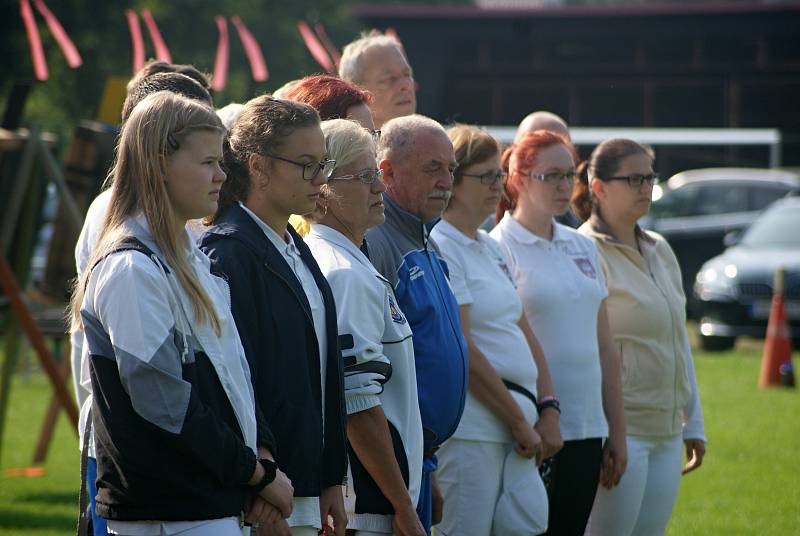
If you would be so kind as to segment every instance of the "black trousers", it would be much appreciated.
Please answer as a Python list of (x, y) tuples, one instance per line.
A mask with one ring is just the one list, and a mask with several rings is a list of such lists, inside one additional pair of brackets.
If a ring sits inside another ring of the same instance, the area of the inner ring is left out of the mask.
[(583, 536), (593, 503), (597, 489), (602, 458), (602, 447), (603, 441), (600, 437), (582, 440), (565, 441), (563, 447), (556, 455), (545, 462), (541, 467), (542, 475), (547, 487), (549, 502), (549, 519), (547, 536)]

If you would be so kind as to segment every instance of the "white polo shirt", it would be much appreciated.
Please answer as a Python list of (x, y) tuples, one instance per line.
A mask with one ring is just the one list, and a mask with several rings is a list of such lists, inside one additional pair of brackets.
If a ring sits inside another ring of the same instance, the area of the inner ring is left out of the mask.
[(554, 236), (550, 241), (531, 232), (507, 213), (490, 234), (500, 245), (506, 257), (528, 320), (543, 349), (554, 385), (555, 393), (561, 404), (561, 432), (564, 440), (577, 440), (607, 436), (608, 429), (603, 410), (601, 389), (602, 377), (600, 365), (597, 326), (599, 306), (608, 294), (596, 246), (591, 240), (568, 227), (554, 222)]
[[(325, 306), (323, 296), (315, 281), (311, 272), (302, 259), (301, 255), (292, 238), (286, 231), (282, 238), (252, 211), (241, 203), (241, 207), (256, 223), (284, 258), (301, 284), (311, 308), (313, 322), (319, 350), (323, 427), (324, 431), (326, 385), (327, 337), (325, 318)], [(291, 515), (287, 520), (290, 527), (309, 526), (321, 528), (318, 497), (295, 497), (293, 501), (293, 510)]]
[[(447, 221), (442, 219), (434, 228), (431, 234), (448, 266), (451, 287), (459, 305), (469, 305), (470, 334), (475, 345), (489, 361), (502, 379), (513, 382), (536, 394), (537, 369), (527, 340), (517, 324), (522, 315), (522, 305), (503, 254), (497, 243), (484, 230), (478, 230), (476, 240), (468, 237)], [(513, 439), (508, 426), (485, 405), (468, 392), (463, 416), (454, 436), (461, 439), (510, 443)], [(511, 391), (531, 425), (537, 421), (536, 410), (532, 403), (522, 395)]]

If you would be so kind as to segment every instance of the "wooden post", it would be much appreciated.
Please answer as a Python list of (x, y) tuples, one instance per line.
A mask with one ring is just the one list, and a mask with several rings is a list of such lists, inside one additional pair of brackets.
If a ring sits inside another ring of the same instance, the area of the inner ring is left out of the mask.
[[(33, 465), (40, 465), (44, 463), (49, 449), (61, 405), (57, 396), (54, 393), (51, 398), (34, 454), (32, 461)], [(62, 348), (62, 361), (60, 365), (60, 369), (65, 384), (71, 370), (70, 353), (71, 347), (69, 339), (57, 342)], [(74, 429), (77, 433), (77, 428)]]

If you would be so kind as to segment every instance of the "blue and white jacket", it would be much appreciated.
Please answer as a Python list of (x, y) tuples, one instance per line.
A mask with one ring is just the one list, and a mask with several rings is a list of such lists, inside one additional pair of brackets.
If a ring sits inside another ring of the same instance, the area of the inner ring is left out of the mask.
[(394, 288), (399, 304), (412, 329), (419, 402), (426, 450), (438, 447), (455, 432), (463, 412), (467, 387), (467, 345), (461, 330), (459, 308), (447, 278), (447, 267), (434, 243), (429, 237), (429, 230), (418, 217), (400, 208), (388, 195), (384, 194), (386, 222), (368, 231), (369, 256), (372, 263)]

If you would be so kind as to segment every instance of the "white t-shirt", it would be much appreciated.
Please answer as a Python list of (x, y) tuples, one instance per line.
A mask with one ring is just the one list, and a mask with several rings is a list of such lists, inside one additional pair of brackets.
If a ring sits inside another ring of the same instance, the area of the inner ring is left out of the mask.
[[(505, 259), (498, 245), (482, 230), (478, 230), (477, 239), (471, 239), (445, 220), (441, 220), (434, 228), (431, 234), (448, 266), (450, 284), (459, 306), (469, 305), (470, 334), (475, 344), (493, 366), (501, 378), (518, 384), (536, 395), (537, 369), (527, 340), (517, 324), (522, 316), (522, 306)], [(463, 416), (454, 437), (471, 440), (503, 442), (513, 441), (508, 426), (485, 405), (468, 392)], [(537, 421), (536, 409), (531, 401), (519, 393), (511, 391), (531, 425)]]
[(597, 326), (599, 307), (608, 294), (596, 246), (591, 240), (572, 229), (554, 222), (554, 235), (552, 241), (534, 234), (507, 213), (490, 234), (500, 245), (507, 260), (528, 320), (543, 349), (554, 385), (555, 394), (560, 400), (562, 413), (560, 419), (562, 437), (567, 441), (608, 436), (608, 429), (602, 406), (602, 375), (600, 365)]
[[(300, 282), (303, 288), (311, 309), (313, 322), (318, 344), (320, 364), (323, 428), (324, 432), (326, 383), (327, 355), (327, 335), (325, 319), (325, 306), (323, 296), (315, 281), (311, 272), (302, 259), (299, 251), (290, 235), (286, 233), (281, 237), (248, 208), (240, 204), (244, 211), (251, 216), (272, 243), (282, 255)], [(307, 526), (321, 528), (319, 497), (295, 497), (293, 501), (292, 515), (286, 520), (290, 527)]]

